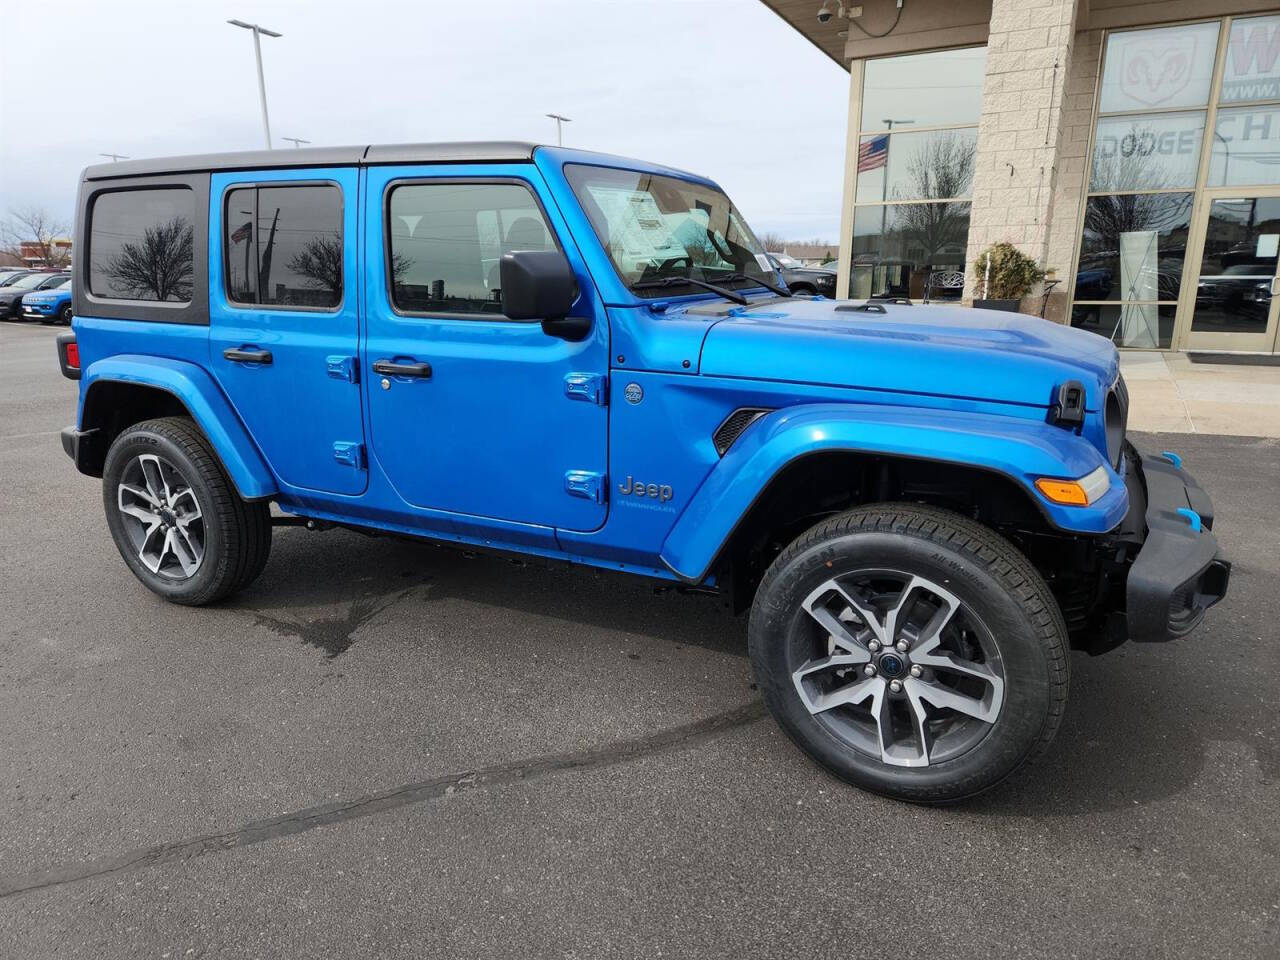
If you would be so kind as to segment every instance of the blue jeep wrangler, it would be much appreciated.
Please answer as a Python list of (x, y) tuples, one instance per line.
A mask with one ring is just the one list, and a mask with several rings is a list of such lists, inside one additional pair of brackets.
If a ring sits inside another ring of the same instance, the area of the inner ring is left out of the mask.
[(178, 604), (212, 604), (251, 582), (266, 565), (273, 525), (347, 526), (602, 567), (719, 593), (749, 611), (748, 648), (766, 704), (797, 744), (838, 777), (876, 792), (923, 803), (957, 799), (990, 787), (1048, 747), (1066, 707), (1069, 648), (1100, 653), (1126, 640), (1157, 641), (1185, 635), (1225, 593), (1230, 566), (1219, 557), (1210, 500), (1171, 453), (1144, 456), (1125, 440), (1127, 396), (1115, 348), (1106, 339), (1028, 316), (969, 309), (791, 296), (741, 215), (712, 180), (659, 166), (572, 150), (505, 142), (314, 149), (118, 162), (84, 172), (77, 212), (73, 331), (58, 343), (64, 374), (79, 378), (78, 422), (61, 439), (80, 472), (102, 479), (107, 524), (125, 562), (150, 590)]

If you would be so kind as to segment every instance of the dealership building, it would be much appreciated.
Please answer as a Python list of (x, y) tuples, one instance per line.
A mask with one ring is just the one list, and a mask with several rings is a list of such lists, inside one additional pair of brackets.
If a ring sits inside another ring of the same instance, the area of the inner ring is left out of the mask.
[(1106, 335), (1124, 347), (1276, 354), (1280, 248), (1280, 5), (1214, 0), (865, 0), (861, 5), (813, 0), (762, 0), (850, 73), (839, 270), (840, 296), (902, 295), (915, 301), (970, 300), (984, 293), (970, 266), (982, 250), (998, 240), (1011, 242), (1049, 272), (1048, 290), (1031, 293), (1021, 308)]

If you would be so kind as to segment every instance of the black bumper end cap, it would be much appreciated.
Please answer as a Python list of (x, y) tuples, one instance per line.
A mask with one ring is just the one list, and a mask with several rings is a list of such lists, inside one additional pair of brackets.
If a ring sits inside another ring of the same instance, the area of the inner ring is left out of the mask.
[[(1140, 461), (1146, 489), (1146, 539), (1128, 574), (1126, 612), (1130, 639), (1139, 642), (1161, 642), (1185, 636), (1198, 626), (1207, 610), (1227, 594), (1231, 564), (1221, 556), (1216, 537), (1212, 534), (1213, 506), (1207, 494), (1189, 474), (1163, 456), (1146, 455)], [(1200, 518), (1199, 528), (1189, 521), (1187, 514), (1192, 512)]]

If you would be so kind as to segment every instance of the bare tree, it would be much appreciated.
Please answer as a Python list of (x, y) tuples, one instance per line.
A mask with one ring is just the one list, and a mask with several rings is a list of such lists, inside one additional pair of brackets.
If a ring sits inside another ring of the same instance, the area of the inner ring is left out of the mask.
[(193, 227), (185, 217), (177, 216), (166, 222), (146, 228), (141, 241), (124, 243), (107, 265), (105, 272), (113, 290), (121, 295), (138, 299), (169, 300), (189, 300), (192, 294), (193, 278)]
[(67, 223), (56, 218), (43, 208), (29, 207), (10, 211), (8, 216), (0, 227), (0, 245), (6, 253), (21, 257), (24, 245), (47, 266), (58, 268), (66, 266), (71, 260), (70, 248), (59, 246), (57, 240), (66, 238), (70, 229)]
[(759, 234), (757, 238), (765, 251), (772, 252), (779, 252), (783, 251), (787, 243), (781, 235), (774, 232), (770, 231)]
[(343, 258), (343, 247), (340, 238), (324, 236), (317, 236), (306, 242), (301, 252), (290, 258), (289, 269), (293, 272), (307, 278), (308, 284), (317, 289), (326, 291), (332, 295), (335, 301), (341, 298)]

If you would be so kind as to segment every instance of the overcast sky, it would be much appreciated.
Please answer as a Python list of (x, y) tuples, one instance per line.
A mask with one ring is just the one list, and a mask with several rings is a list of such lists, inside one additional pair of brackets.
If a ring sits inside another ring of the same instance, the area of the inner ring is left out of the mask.
[(320, 145), (478, 139), (523, 139), (554, 143), (553, 110), (573, 118), (565, 127), (565, 144), (644, 158), (706, 174), (723, 186), (758, 232), (775, 231), (792, 240), (837, 239), (849, 75), (756, 0), (206, 0), (61, 0), (6, 5), (0, 61), (0, 212), (35, 204), (70, 219), (79, 171), (108, 150), (136, 157), (260, 148), (263, 143), (251, 33), (225, 24), (228, 17), (257, 22), (285, 36), (262, 41), (273, 138), (300, 136)]

